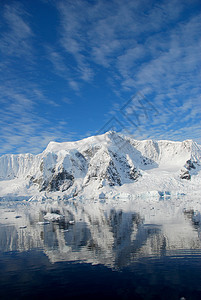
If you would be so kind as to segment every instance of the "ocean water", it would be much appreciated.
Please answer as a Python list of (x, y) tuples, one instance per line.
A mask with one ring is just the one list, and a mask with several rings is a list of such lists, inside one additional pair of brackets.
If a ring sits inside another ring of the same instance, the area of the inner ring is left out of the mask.
[(79, 202), (73, 201), (65, 202), (51, 201), (44, 203), (10, 202), (0, 201), (0, 299), (174, 299), (201, 299), (201, 244), (199, 211), (184, 208), (168, 200), (164, 203), (152, 203), (140, 206), (135, 203), (120, 203)]

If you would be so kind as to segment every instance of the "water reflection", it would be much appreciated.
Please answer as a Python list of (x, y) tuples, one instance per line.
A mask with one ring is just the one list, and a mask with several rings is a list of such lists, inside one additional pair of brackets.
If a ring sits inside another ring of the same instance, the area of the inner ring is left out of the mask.
[(155, 258), (163, 256), (182, 256), (196, 250), (200, 253), (201, 246), (200, 231), (200, 213), (193, 210), (188, 210), (173, 203), (168, 202), (148, 203), (142, 205), (136, 202), (128, 202), (121, 205), (117, 203), (91, 203), (93, 202), (78, 203), (71, 201), (65, 203), (61, 201), (57, 202), (51, 201), (47, 203), (1, 203), (0, 208), (0, 251), (4, 252), (11, 251), (27, 251), (33, 249), (42, 249), (52, 263), (62, 261), (76, 261), (85, 262), (93, 264), (101, 264), (113, 268), (121, 268), (129, 265), (138, 259), (146, 257)]

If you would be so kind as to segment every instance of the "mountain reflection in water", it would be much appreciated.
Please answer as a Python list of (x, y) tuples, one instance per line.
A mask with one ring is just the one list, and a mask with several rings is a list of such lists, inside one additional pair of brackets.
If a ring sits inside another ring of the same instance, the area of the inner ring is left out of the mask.
[(88, 201), (78, 203), (73, 201), (64, 202), (60, 201), (51, 201), (46, 203), (0, 202), (0, 252), (17, 251), (26, 251), (34, 249), (39, 249), (43, 251), (52, 263), (63, 261), (73, 261), (104, 265), (113, 269), (120, 269), (131, 264), (141, 258), (154, 258), (165, 256), (177, 257), (190, 254), (191, 250), (200, 252), (201, 247), (200, 230), (200, 215), (198, 211), (188, 210), (181, 206), (177, 205), (173, 202), (150, 203), (145, 205), (138, 205), (132, 202), (112, 203), (104, 203)]

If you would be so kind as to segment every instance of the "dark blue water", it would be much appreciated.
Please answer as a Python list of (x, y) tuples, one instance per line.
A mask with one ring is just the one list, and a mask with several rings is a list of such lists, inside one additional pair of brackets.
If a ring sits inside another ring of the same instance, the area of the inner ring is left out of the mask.
[[(12, 204), (2, 203), (0, 209), (0, 299), (174, 299), (201, 299), (201, 245), (199, 235), (200, 226), (193, 211), (184, 212), (183, 210), (172, 217), (173, 225), (169, 219), (157, 224), (155, 215), (155, 223), (150, 223), (150, 216), (142, 216), (134, 211), (129, 211), (122, 208), (105, 208), (98, 205), (94, 207), (90, 206), (70, 204), (61, 206), (60, 204), (53, 205), (33, 206), (22, 203)], [(47, 224), (41, 224), (47, 212), (52, 214), (56, 213), (63, 216), (60, 220), (51, 221)]]

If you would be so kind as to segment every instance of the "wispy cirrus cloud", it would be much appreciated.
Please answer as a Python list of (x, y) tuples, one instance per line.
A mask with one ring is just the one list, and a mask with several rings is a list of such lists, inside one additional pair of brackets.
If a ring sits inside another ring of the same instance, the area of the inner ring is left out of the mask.
[[(67, 63), (63, 54), (62, 53), (55, 50), (49, 46), (45, 48), (48, 54), (47, 56), (48, 60), (52, 63), (53, 67), (53, 73), (67, 81), (70, 87), (75, 91), (79, 91), (80, 89), (78, 82), (75, 79), (73, 79), (79, 75), (76, 76), (73, 71), (69, 66), (68, 68), (68, 63)], [(81, 78), (83, 79), (82, 75)]]
[[(27, 95), (23, 94), (19, 94), (13, 89), (9, 89), (8, 91), (4, 90), (4, 96), (7, 101), (1, 102), (0, 113), (1, 116), (0, 121), (0, 138), (1, 142), (0, 155), (6, 153), (21, 153), (25, 152), (38, 153), (47, 146), (48, 142), (55, 140), (65, 141), (70, 138), (72, 139), (73, 135), (70, 131), (66, 131), (68, 126), (68, 122), (61, 119), (56, 119), (53, 123), (48, 114), (38, 114), (36, 108), (37, 104), (35, 96), (27, 93)], [(62, 135), (61, 136), (62, 131), (67, 133)], [(1, 88), (1, 93), (3, 92)]]
[[(15, 153), (26, 152), (37, 153), (46, 147), (48, 142), (51, 140), (62, 138), (61, 132), (66, 130), (67, 122), (61, 119), (54, 120), (54, 127), (49, 113), (51, 107), (56, 108), (60, 105), (57, 102), (46, 95), (47, 93), (45, 86), (49, 82), (41, 76), (41, 68), (38, 67), (37, 60), (37, 52), (33, 42), (35, 35), (29, 23), (30, 15), (26, 10), (23, 5), (16, 1), (12, 2), (1, 6), (0, 14), (2, 23), (0, 38), (0, 53), (2, 60), (0, 64), (0, 137), (1, 142), (0, 155), (6, 153)], [(64, 139), (71, 136), (69, 132)], [(60, 60), (56, 56), (55, 60)]]
[(26, 13), (20, 4), (16, 2), (14, 5), (4, 5), (4, 9), (1, 13), (1, 18), (5, 21), (7, 25), (7, 29), (0, 37), (0, 50), (3, 54), (15, 56), (20, 56), (30, 54), (32, 49), (31, 42), (31, 38), (33, 37), (33, 33), (28, 23), (24, 21)]
[[(60, 131), (66, 129), (66, 124), (60, 124), (60, 120), (56, 122), (54, 127), (48, 117), (37, 113), (38, 100), (46, 102), (49, 106), (49, 100), (47, 101), (38, 89), (34, 91), (34, 86), (30, 84), (27, 88), (16, 89), (16, 86), (10, 87), (0, 87), (0, 92), (1, 96), (0, 117), (0, 137), (1, 143), (0, 154), (11, 152), (17, 153), (30, 151), (32, 153), (37, 153), (44, 149), (48, 142), (58, 137)], [(37, 143), (32, 142), (37, 140)]]
[[(137, 76), (140, 84), (140, 75), (146, 73), (146, 77), (154, 79), (152, 72), (152, 65), (157, 69), (169, 73), (169, 63), (175, 61), (179, 65), (178, 58), (182, 59), (183, 54), (180, 53), (188, 50), (186, 46), (190, 46), (189, 51), (188, 62), (194, 48), (194, 54), (199, 46), (195, 49), (191, 42), (195, 43), (199, 35), (199, 23), (200, 15), (184, 22), (181, 15), (189, 1), (183, 2), (176, 0), (170, 2), (162, 1), (157, 4), (153, 1), (132, 1), (128, 0), (123, 3), (120, 1), (98, 1), (94, 3), (84, 2), (79, 0), (75, 2), (69, 1), (60, 1), (57, 6), (60, 13), (61, 21), (61, 43), (66, 52), (71, 54), (74, 58), (77, 64), (77, 69), (81, 73), (85, 70), (89, 75), (93, 67), (93, 63), (101, 65), (109, 71), (112, 76), (110, 69), (119, 73), (122, 78), (124, 86)], [(191, 36), (188, 40), (189, 32)]]
[[(61, 17), (62, 34), (61, 35), (61, 44), (65, 51), (72, 55), (77, 65), (76, 70), (80, 78), (84, 81), (89, 82), (93, 77), (93, 70), (90, 66), (84, 53), (86, 52), (86, 35), (85, 31), (87, 26), (85, 22), (86, 21), (85, 17), (86, 9), (88, 5), (87, 2), (77, 1), (76, 4), (70, 1), (66, 2), (59, 2), (58, 7)], [(85, 27), (83, 29), (83, 22)]]
[[(200, 30), (201, 10), (195, 11), (193, 7), (199, 8), (198, 1), (194, 0), (190, 3), (186, 0), (182, 1), (176, 0), (168, 1), (133, 1), (129, 0), (123, 1), (101, 1), (91, 2), (78, 0), (74, 1), (59, 1), (57, 6), (60, 16), (61, 27), (60, 42), (64, 50), (63, 55), (70, 55), (74, 60), (74, 66), (78, 75), (79, 79), (75, 78), (72, 83), (72, 87), (78, 88), (79, 80), (92, 80), (96, 75), (98, 78), (99, 66), (104, 69), (108, 84), (116, 95), (121, 98), (128, 93), (134, 93), (139, 90), (147, 96), (154, 104), (161, 113), (161, 117), (153, 121), (153, 127), (164, 123), (163, 132), (164, 136), (168, 136), (168, 130), (181, 130), (183, 126), (195, 125), (201, 116), (198, 108), (201, 104), (198, 96), (200, 92), (199, 82), (201, 61), (200, 48), (201, 43)], [(193, 10), (186, 19), (186, 9)], [(148, 131), (152, 130), (152, 126), (144, 127)]]

